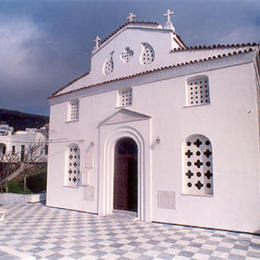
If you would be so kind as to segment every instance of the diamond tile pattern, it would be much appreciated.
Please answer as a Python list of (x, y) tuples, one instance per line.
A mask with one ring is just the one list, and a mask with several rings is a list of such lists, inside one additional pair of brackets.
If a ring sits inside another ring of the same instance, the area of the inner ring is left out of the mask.
[[(148, 259), (248, 259), (260, 259), (260, 236), (249, 234), (174, 225), (161, 224), (157, 223), (146, 223), (135, 221), (129, 216), (122, 215), (101, 217), (91, 214), (80, 212), (47, 207), (41, 203), (31, 204), (28, 203), (5, 206), (8, 210), (4, 221), (0, 223), (0, 245), (33, 257), (37, 259), (137, 259), (143, 260)], [(20, 259), (15, 257), (0, 250), (0, 259)]]

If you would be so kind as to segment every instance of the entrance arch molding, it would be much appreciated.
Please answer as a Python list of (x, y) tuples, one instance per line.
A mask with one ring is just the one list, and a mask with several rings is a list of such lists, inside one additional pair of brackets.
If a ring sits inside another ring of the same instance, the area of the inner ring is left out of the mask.
[[(145, 200), (146, 202), (145, 193), (145, 188), (144, 177), (145, 173), (144, 160), (145, 143), (143, 138), (140, 132), (134, 128), (129, 126), (115, 128), (111, 134), (106, 137), (104, 144), (104, 157), (103, 178), (100, 176), (99, 182), (99, 188), (103, 190), (99, 190), (99, 194), (104, 194), (99, 198), (104, 201), (99, 201), (99, 207), (98, 211), (99, 215), (105, 215), (112, 214), (114, 194), (113, 190), (114, 180), (114, 165), (115, 147), (118, 141), (122, 138), (126, 137), (130, 138), (134, 140), (137, 146), (138, 151), (137, 154), (137, 159), (138, 163), (137, 167), (138, 183), (138, 201), (137, 199), (138, 207), (137, 211), (138, 213), (138, 219), (145, 221)], [(103, 185), (100, 184), (103, 180)]]

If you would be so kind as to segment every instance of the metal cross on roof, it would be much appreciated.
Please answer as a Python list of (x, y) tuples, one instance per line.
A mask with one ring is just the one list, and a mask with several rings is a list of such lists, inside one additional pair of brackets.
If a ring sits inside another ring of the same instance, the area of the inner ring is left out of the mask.
[(95, 48), (97, 48), (95, 49), (99, 48), (99, 41), (101, 41), (100, 37), (98, 35), (94, 41), (96, 44)]
[(130, 13), (128, 17), (125, 17), (129, 20), (127, 21), (130, 22), (134, 21), (134, 18), (137, 16), (135, 15), (131, 12)]
[(175, 13), (169, 9), (168, 9), (166, 13), (165, 12), (164, 17), (167, 17), (167, 22), (170, 23), (171, 23), (171, 16)]

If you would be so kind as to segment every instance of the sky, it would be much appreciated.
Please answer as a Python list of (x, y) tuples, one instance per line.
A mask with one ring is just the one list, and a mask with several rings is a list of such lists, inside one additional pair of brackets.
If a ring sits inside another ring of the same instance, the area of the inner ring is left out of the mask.
[(136, 16), (136, 21), (154, 21), (165, 25), (166, 19), (163, 15), (168, 8), (174, 11), (172, 19), (176, 32), (188, 46), (255, 42), (260, 43), (260, 0), (0, 0), (0, 108), (15, 110), (31, 113), (49, 115), (49, 107), (47, 97), (64, 85), (90, 70), (90, 54), (95, 44), (94, 40), (98, 34), (102, 40), (126, 22), (126, 18), (132, 11)]

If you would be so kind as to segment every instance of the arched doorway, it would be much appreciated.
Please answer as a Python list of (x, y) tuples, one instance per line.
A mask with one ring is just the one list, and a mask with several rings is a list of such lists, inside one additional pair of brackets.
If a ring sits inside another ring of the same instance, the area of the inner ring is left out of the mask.
[(115, 147), (114, 166), (114, 196), (113, 207), (114, 209), (123, 210), (133, 211), (137, 212), (138, 190), (137, 180), (138, 178), (137, 170), (138, 164), (137, 160), (138, 150), (136, 142), (131, 138), (125, 137), (118, 140)]

